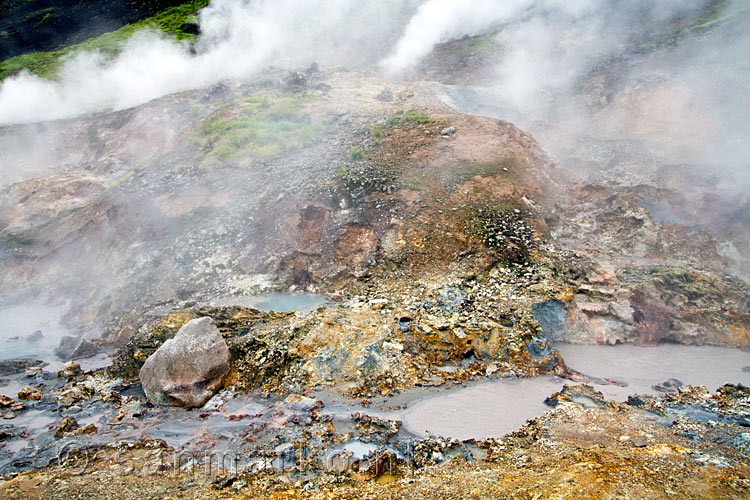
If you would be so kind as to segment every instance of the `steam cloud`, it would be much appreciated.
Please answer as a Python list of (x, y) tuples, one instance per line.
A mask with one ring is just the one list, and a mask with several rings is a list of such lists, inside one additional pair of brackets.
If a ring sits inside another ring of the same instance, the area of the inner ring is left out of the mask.
[[(494, 83), (485, 91), (495, 106), (507, 111), (506, 117), (527, 128), (536, 121), (555, 122), (584, 134), (593, 129), (600, 133), (660, 141), (665, 138), (679, 145), (706, 145), (703, 155), (727, 161), (750, 157), (742, 135), (750, 131), (747, 121), (750, 70), (745, 63), (750, 29), (739, 26), (729, 39), (690, 41), (662, 54), (652, 65), (644, 58), (638, 69), (619, 67), (619, 90), (633, 88), (645, 82), (657, 93), (628, 102), (583, 103), (575, 88), (583, 78), (638, 35), (663, 26), (666, 21), (706, 5), (707, 0), (635, 0), (627, 2), (604, 0), (427, 0), (363, 2), (351, 0), (215, 0), (200, 13), (202, 35), (194, 50), (150, 31), (131, 37), (115, 61), (106, 61), (98, 53), (81, 53), (65, 63), (56, 81), (44, 80), (26, 73), (5, 80), (0, 87), (0, 124), (25, 123), (71, 117), (95, 111), (128, 108), (167, 94), (206, 86), (221, 80), (248, 78), (270, 64), (292, 68), (318, 61), (330, 67), (346, 65), (359, 69), (377, 69), (390, 78), (406, 77), (437, 44), (461, 36), (493, 32), (501, 50), (495, 65), (487, 69)], [(729, 8), (742, 8), (740, 1)]]
[(80, 53), (63, 65), (57, 81), (48, 81), (26, 73), (5, 80), (0, 89), (0, 124), (23, 123), (71, 117), (99, 110), (128, 108), (167, 94), (200, 87), (222, 80), (248, 77), (269, 64), (293, 66), (315, 60), (338, 65), (357, 62), (357, 58), (375, 51), (413, 9), (414, 1), (359, 2), (352, 0), (257, 0), (252, 2), (237, 0), (215, 0), (200, 12), (201, 38), (194, 55), (188, 47), (151, 32), (141, 33), (131, 38), (115, 61), (106, 61), (97, 53)]

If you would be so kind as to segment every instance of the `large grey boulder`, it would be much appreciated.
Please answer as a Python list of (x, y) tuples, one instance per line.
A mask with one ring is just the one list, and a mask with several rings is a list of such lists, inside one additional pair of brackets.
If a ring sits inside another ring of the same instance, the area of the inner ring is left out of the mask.
[(207, 316), (189, 321), (177, 333), (174, 338), (168, 340), (146, 360), (140, 371), (139, 375), (145, 394), (152, 402), (162, 405), (174, 405), (186, 407), (201, 407), (210, 399), (221, 386), (224, 376), (228, 373), (230, 365), (230, 353), (213, 320)]

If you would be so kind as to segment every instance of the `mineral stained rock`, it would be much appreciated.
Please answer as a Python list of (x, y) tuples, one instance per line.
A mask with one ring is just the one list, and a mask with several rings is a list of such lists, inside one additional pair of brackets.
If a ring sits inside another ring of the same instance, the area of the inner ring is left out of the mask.
[(21, 388), (18, 394), (19, 399), (26, 400), (40, 400), (42, 395), (41, 391), (30, 386), (25, 386)]
[(174, 338), (168, 340), (147, 359), (140, 371), (140, 379), (145, 393), (152, 402), (162, 405), (174, 405), (186, 407), (199, 407), (204, 405), (222, 385), (223, 379), (229, 371), (230, 354), (227, 346), (213, 320), (208, 317), (202, 317), (188, 322), (179, 330)]

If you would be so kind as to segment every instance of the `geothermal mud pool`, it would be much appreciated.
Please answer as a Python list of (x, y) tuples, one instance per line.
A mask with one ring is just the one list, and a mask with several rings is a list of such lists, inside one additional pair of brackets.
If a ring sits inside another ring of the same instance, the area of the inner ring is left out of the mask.
[[(7, 420), (18, 432), (6, 442), (0, 456), (0, 469), (6, 472), (31, 467), (43, 467), (71, 447), (94, 446), (115, 442), (135, 442), (146, 439), (157, 439), (188, 457), (209, 453), (230, 453), (239, 457), (235, 466), (245, 469), (263, 467), (263, 458), (257, 455), (257, 444), (264, 444), (273, 454), (273, 468), (284, 468), (283, 460), (295, 460), (283, 452), (295, 434), (280, 440), (279, 433), (289, 433), (290, 427), (315, 425), (316, 419), (328, 422), (339, 435), (353, 432), (361, 415), (404, 421), (399, 434), (401, 441), (433, 435), (462, 440), (496, 438), (521, 427), (526, 421), (548, 410), (543, 401), (568, 382), (556, 377), (544, 376), (531, 378), (501, 379), (463, 387), (447, 386), (409, 390), (383, 402), (386, 406), (378, 406), (377, 402), (365, 407), (324, 390), (313, 391), (299, 400), (237, 394), (229, 390), (220, 392), (202, 408), (190, 410), (149, 407), (139, 385), (124, 385), (102, 379), (98, 390), (112, 390), (124, 399), (120, 409), (100, 400), (66, 410), (66, 414), (74, 415), (80, 428), (93, 424), (97, 430), (95, 434), (53, 438), (59, 418), (55, 404), (41, 401), (25, 412)], [(628, 345), (606, 346), (559, 344), (557, 348), (572, 368), (591, 378), (591, 385), (610, 399), (624, 401), (631, 394), (658, 394), (652, 385), (671, 378), (693, 385), (704, 385), (712, 392), (725, 383), (750, 384), (750, 374), (745, 367), (750, 363), (750, 354), (739, 349), (665, 344), (650, 349)], [(331, 443), (325, 461), (340, 453), (350, 453), (354, 459), (361, 459), (379, 448), (400, 455), (400, 449), (392, 443), (380, 444), (350, 439), (339, 444)], [(2, 392), (12, 396), (29, 381), (26, 375), (5, 378)], [(54, 316), (39, 315), (48, 327)], [(60, 385), (58, 379), (47, 377), (47, 384)], [(319, 417), (313, 417), (309, 410), (320, 408)], [(616, 381), (617, 385), (602, 383), (605, 378)]]
[[(630, 394), (659, 394), (652, 386), (667, 379), (674, 378), (687, 385), (703, 385), (712, 392), (725, 383), (740, 383), (750, 386), (750, 374), (742, 369), (750, 363), (750, 353), (737, 349), (708, 346), (688, 346), (672, 344), (662, 344), (657, 347), (639, 347), (631, 345), (606, 346), (563, 344), (556, 346), (568, 365), (586, 375), (623, 382), (625, 386), (590, 383), (608, 399), (625, 401)], [(472, 386), (425, 398), (411, 405), (402, 415), (406, 429), (418, 435), (433, 434), (460, 439), (483, 439), (500, 436), (519, 428), (524, 422), (548, 409), (543, 400), (569, 382), (555, 377), (508, 379), (479, 383)]]

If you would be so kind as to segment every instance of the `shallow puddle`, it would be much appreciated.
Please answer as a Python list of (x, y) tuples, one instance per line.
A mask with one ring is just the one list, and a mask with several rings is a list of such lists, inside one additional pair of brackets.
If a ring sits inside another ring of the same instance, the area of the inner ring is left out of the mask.
[[(743, 371), (743, 366), (750, 364), (750, 353), (735, 349), (705, 346), (701, 347), (666, 344), (651, 348), (636, 347), (631, 345), (603, 346), (562, 344), (557, 346), (568, 366), (592, 377), (615, 379), (627, 383), (626, 387), (591, 384), (609, 399), (624, 401), (629, 394), (640, 393), (659, 394), (651, 386), (668, 378), (676, 378), (685, 384), (704, 385), (712, 392), (725, 383), (740, 383), (750, 386), (750, 373)], [(411, 405), (401, 415), (407, 430), (421, 436), (434, 434), (461, 439), (498, 437), (517, 429), (527, 420), (549, 409), (543, 402), (546, 397), (562, 388), (563, 383), (576, 384), (546, 376), (526, 379), (505, 379), (482, 383), (428, 397)]]

